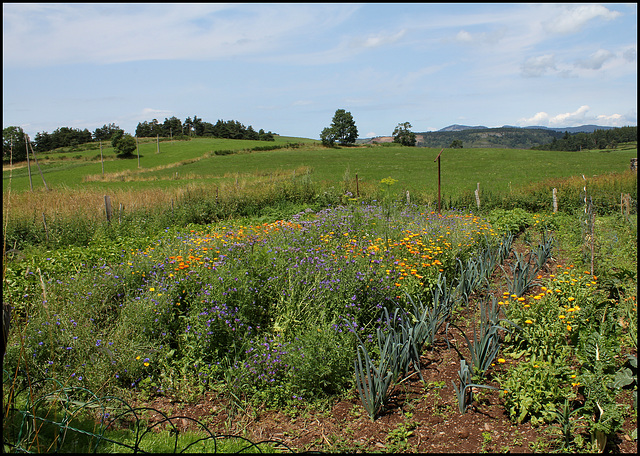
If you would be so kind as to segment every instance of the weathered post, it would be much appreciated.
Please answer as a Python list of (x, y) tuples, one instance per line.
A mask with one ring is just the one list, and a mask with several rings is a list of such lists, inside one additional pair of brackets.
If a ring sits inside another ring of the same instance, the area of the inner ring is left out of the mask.
[(101, 159), (102, 171), (102, 175), (104, 178), (104, 164), (103, 155), (102, 146), (102, 142), (100, 139), (100, 153)]
[(105, 195), (105, 208), (107, 220), (109, 222), (111, 221), (112, 211), (111, 203), (109, 195)]
[(139, 151), (138, 138), (136, 135), (136, 148), (137, 152), (138, 168), (140, 168), (140, 158)]
[(33, 191), (33, 187), (32, 180), (30, 164), (29, 155), (28, 136), (29, 135), (25, 134), (25, 142), (26, 152), (27, 162), (28, 174), (30, 186), (30, 190)]
[(30, 140), (28, 143), (30, 148), (36, 164), (38, 168), (40, 174), (44, 185), (46, 190), (48, 191), (49, 190), (45, 179), (40, 167), (34, 150), (30, 142)]
[(552, 191), (553, 205), (553, 212), (556, 213), (557, 213), (558, 208), (557, 203), (557, 189), (555, 188), (554, 187)]
[(475, 191), (475, 195), (477, 207), (478, 210), (480, 210), (480, 205), (479, 188), (479, 183), (477, 183), (477, 188)]
[(355, 177), (356, 183), (356, 197), (359, 198), (359, 186), (358, 175), (357, 172)]
[(45, 214), (43, 211), (42, 215), (44, 228), (45, 230), (46, 240), (49, 241), (48, 227), (47, 229), (47, 227)]
[(157, 152), (155, 153), (159, 154), (160, 153), (159, 140), (159, 134), (157, 134)]
[(441, 213), (441, 177), (440, 158), (442, 153), (444, 149), (443, 147), (438, 155), (434, 161), (434, 162), (437, 161), (438, 165), (438, 213)]

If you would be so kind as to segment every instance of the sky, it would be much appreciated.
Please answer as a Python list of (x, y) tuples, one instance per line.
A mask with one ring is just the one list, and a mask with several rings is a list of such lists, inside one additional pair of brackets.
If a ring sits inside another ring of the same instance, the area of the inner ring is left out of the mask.
[(231, 120), (285, 136), (319, 139), (320, 132), (330, 125), (337, 109), (351, 112), (361, 138), (391, 135), (398, 124), (409, 122), (413, 132), (435, 131), (453, 124), (494, 127), (506, 125), (560, 127), (585, 125), (616, 126), (637, 125), (637, 4), (479, 3), (248, 3), (36, 4), (3, 3), (3, 127), (20, 126), (33, 139), (36, 133), (67, 127), (91, 130), (113, 123), (134, 135), (138, 122), (197, 116), (205, 121)]

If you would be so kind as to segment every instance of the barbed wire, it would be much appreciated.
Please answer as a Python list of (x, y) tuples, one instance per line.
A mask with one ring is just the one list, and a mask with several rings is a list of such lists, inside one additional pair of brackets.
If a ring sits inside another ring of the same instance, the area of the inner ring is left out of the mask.
[[(7, 388), (3, 388), (4, 409), (3, 414), (3, 452), (28, 453), (81, 451), (95, 453), (104, 452), (104, 446), (110, 444), (124, 451), (136, 453), (149, 453), (145, 439), (161, 430), (168, 433), (173, 439), (173, 454), (197, 451), (195, 445), (213, 442), (213, 451), (207, 447), (207, 453), (218, 453), (220, 442), (227, 442), (223, 452), (229, 453), (228, 447), (233, 442), (237, 447), (233, 452), (295, 452), (282, 441), (270, 439), (254, 442), (248, 438), (238, 435), (214, 433), (200, 420), (187, 416), (169, 416), (160, 410), (150, 407), (132, 407), (127, 401), (115, 396), (97, 396), (94, 392), (82, 387), (66, 387), (52, 377), (33, 382), (18, 391), (7, 380), (12, 377), (3, 368), (3, 383)], [(192, 433), (204, 435), (188, 442), (180, 442), (182, 432), (176, 423), (181, 423), (184, 430), (196, 428)], [(135, 432), (133, 442), (126, 442), (117, 438), (117, 431), (123, 429)], [(46, 383), (54, 383), (54, 390), (34, 398), (34, 391), (45, 391)], [(149, 424), (143, 416), (150, 413), (162, 418), (156, 422)], [(75, 424), (74, 420), (93, 425), (93, 430), (82, 429)], [(86, 439), (85, 448), (76, 448), (81, 435)]]

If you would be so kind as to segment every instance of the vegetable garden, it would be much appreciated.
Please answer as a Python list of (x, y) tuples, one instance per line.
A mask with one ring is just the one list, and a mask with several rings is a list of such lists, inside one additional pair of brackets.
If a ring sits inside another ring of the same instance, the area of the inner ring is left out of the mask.
[[(393, 193), (394, 179), (383, 180), (376, 198), (343, 197), (322, 207), (300, 203), (295, 214), (272, 222), (247, 218), (167, 227), (140, 239), (106, 230), (86, 247), (58, 248), (26, 255), (19, 252), (5, 254), (4, 300), (12, 306), (12, 324), (3, 365), (4, 441), (6, 451), (169, 451), (173, 450), (238, 451), (244, 447), (233, 441), (212, 449), (210, 428), (249, 442), (247, 449), (266, 451), (621, 451), (635, 447), (637, 368), (636, 213), (585, 218), (583, 209), (557, 214), (498, 208), (475, 215), (468, 210), (448, 209), (439, 214), (432, 207), (403, 200)], [(166, 406), (182, 403), (198, 427), (132, 413), (132, 404)], [(273, 415), (272, 429), (282, 420), (291, 421), (285, 431), (257, 432)], [(434, 430), (451, 429), (438, 445)], [(162, 445), (150, 442), (160, 435), (170, 435)], [(338, 425), (331, 433), (320, 421)]]

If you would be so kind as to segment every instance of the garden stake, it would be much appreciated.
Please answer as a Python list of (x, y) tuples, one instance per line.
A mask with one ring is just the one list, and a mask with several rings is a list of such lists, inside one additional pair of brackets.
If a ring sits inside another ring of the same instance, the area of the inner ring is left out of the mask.
[(440, 168), (440, 158), (442, 151), (443, 153), (444, 148), (443, 147), (438, 155), (434, 161), (434, 162), (437, 161), (438, 165), (438, 213), (441, 213), (441, 180), (440, 175), (441, 177)]

